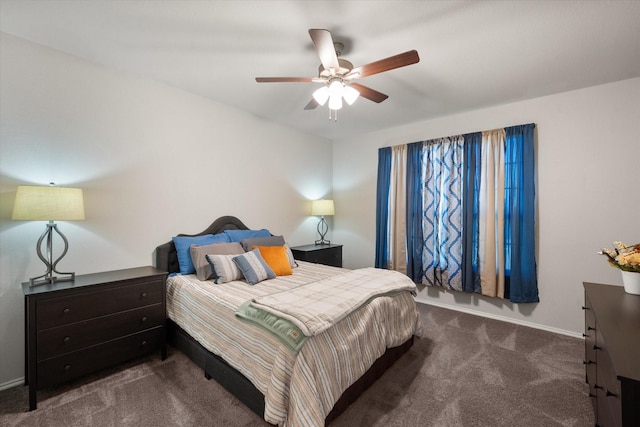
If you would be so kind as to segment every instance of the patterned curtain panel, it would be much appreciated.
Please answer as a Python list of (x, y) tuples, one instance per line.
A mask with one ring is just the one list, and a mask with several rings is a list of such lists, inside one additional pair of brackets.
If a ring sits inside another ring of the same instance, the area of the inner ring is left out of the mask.
[[(376, 243), (376, 266), (396, 269), (405, 273), (417, 283), (460, 291), (481, 293), (487, 296), (509, 299), (517, 303), (539, 301), (535, 254), (535, 202), (534, 123), (410, 144), (403, 150), (402, 146), (380, 150), (378, 176), (378, 239)], [(384, 250), (384, 262), (378, 260)]]
[(422, 208), (423, 216), (423, 238), (422, 267), (423, 272), (422, 283), (431, 286), (443, 286), (455, 290), (462, 290), (462, 226), (463, 218), (462, 204), (463, 182), (462, 171), (463, 147), (463, 136), (458, 136), (425, 142), (423, 151), (422, 166), (424, 173), (423, 204)]

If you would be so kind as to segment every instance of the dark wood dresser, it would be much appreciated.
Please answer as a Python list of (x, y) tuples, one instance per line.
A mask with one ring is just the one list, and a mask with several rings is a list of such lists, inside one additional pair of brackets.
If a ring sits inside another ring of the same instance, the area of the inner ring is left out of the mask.
[(585, 295), (585, 360), (586, 380), (589, 385), (589, 393), (592, 401), (597, 426), (604, 427), (614, 426), (635, 427), (640, 426), (640, 296), (625, 293), (622, 286), (584, 283)]
[(165, 298), (165, 285), (167, 273), (152, 267), (135, 268), (77, 276), (73, 282), (62, 282), (31, 287), (28, 282), (22, 284), (25, 300), (25, 382), (29, 387), (29, 407), (31, 411), (37, 408), (36, 390), (51, 387), (101, 369), (160, 349), (162, 359), (166, 359)]
[(330, 244), (319, 245), (312, 244), (293, 247), (290, 248), (295, 259), (315, 263), (338, 267), (342, 267), (342, 245)]

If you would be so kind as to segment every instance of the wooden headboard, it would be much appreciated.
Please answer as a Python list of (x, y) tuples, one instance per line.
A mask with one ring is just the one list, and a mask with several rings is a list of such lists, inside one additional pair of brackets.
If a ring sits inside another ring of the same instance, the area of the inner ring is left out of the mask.
[[(155, 251), (155, 259), (157, 268), (170, 273), (176, 273), (180, 271), (178, 262), (176, 249), (172, 240), (157, 247)], [(248, 228), (244, 223), (234, 216), (222, 216), (214, 221), (211, 225), (201, 232), (196, 234), (177, 234), (180, 236), (193, 237), (208, 234), (217, 234), (225, 230), (247, 230)]]

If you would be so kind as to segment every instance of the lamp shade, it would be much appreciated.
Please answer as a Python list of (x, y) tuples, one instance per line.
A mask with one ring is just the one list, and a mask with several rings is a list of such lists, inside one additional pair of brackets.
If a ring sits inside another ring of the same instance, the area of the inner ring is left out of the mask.
[(357, 100), (360, 95), (359, 91), (354, 88), (350, 86), (344, 86), (343, 96), (346, 102), (350, 105), (351, 105)]
[(329, 98), (330, 94), (329, 92), (329, 88), (327, 86), (323, 86), (318, 89), (314, 91), (312, 96), (319, 105), (323, 106)]
[(63, 221), (80, 220), (85, 220), (83, 197), (82, 189), (50, 186), (18, 186), (17, 192), (12, 214), (12, 220), (29, 220), (34, 221), (38, 220), (53, 221), (59, 220)]
[(334, 204), (333, 200), (326, 200), (322, 199), (318, 200), (312, 201), (311, 211), (311, 215), (316, 216), (321, 216), (334, 215), (335, 213)]

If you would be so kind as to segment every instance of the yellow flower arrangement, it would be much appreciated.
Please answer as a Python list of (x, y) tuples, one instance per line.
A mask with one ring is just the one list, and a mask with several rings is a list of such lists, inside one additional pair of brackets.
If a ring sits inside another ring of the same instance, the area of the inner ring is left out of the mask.
[(614, 242), (615, 249), (611, 250), (607, 249), (602, 249), (599, 254), (606, 256), (610, 265), (624, 271), (635, 272), (640, 273), (640, 244), (626, 245), (621, 242)]

